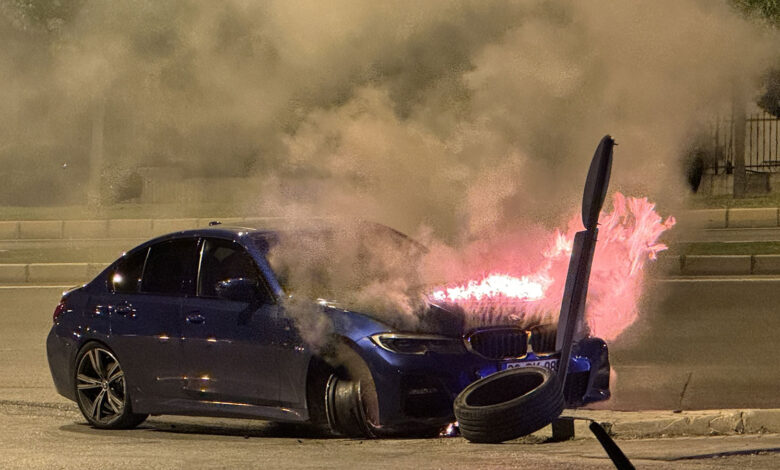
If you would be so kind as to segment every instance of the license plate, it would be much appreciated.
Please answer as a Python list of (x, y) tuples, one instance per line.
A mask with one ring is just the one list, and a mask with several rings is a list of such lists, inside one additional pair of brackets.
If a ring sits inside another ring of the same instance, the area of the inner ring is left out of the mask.
[(504, 365), (503, 369), (519, 368), (532, 366), (537, 367), (545, 368), (553, 371), (557, 371), (558, 367), (559, 359), (546, 359), (544, 360), (526, 361), (520, 362), (508, 363)]

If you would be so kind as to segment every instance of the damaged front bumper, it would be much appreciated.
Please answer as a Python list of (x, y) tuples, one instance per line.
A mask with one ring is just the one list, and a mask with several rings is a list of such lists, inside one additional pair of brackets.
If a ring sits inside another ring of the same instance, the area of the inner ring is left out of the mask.
[[(527, 365), (552, 365), (558, 359), (559, 354), (537, 355), (530, 352), (520, 359), (492, 360), (465, 349), (461, 354), (446, 354), (431, 352), (420, 355), (398, 354), (379, 347), (368, 338), (363, 338), (357, 345), (372, 374), (377, 394), (379, 423), (375, 423), (378, 430), (395, 431), (407, 431), (448, 424), (455, 420), (452, 406), (455, 398), (468, 384), (509, 367), (521, 367)], [(588, 403), (605, 400), (610, 397), (609, 384), (610, 369), (607, 344), (599, 338), (585, 338), (575, 344), (570, 361), (564, 392), (567, 408), (578, 407)]]

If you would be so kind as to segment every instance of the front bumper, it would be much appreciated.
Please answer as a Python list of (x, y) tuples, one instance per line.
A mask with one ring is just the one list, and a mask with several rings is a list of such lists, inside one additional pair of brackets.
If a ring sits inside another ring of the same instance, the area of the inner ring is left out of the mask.
[[(476, 354), (465, 351), (461, 354), (442, 354), (430, 352), (423, 355), (397, 354), (378, 347), (368, 338), (363, 338), (357, 345), (372, 374), (377, 394), (380, 431), (409, 430), (447, 424), (455, 420), (452, 407), (455, 397), (470, 383), (506, 368), (508, 363), (527, 362), (558, 357), (554, 355), (538, 357), (531, 353), (521, 360), (498, 361), (486, 359)], [(609, 364), (607, 347), (603, 340), (596, 338), (586, 338), (575, 345), (571, 359), (565, 387), (566, 407), (576, 407), (591, 402), (609, 399)]]

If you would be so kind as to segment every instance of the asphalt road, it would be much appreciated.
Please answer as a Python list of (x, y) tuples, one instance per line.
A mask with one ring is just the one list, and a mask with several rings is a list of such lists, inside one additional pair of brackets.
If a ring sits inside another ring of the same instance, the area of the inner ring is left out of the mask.
[[(104, 468), (141, 465), (152, 468), (268, 466), (307, 468), (340, 467), (405, 468), (498, 468), (534, 466), (538, 468), (611, 468), (593, 439), (542, 445), (520, 441), (498, 446), (480, 446), (466, 443), (463, 439), (368, 441), (315, 438), (295, 429), (281, 428), (254, 421), (220, 421), (165, 417), (152, 418), (140, 431), (102, 432), (85, 426), (74, 405), (55, 395), (45, 358), (44, 341), (61, 288), (0, 288), (0, 468), (46, 468), (63, 467)], [(643, 317), (610, 346), (616, 377), (613, 399), (601, 406), (623, 410), (780, 407), (780, 375), (776, 363), (780, 348), (776, 335), (780, 328), (780, 279), (734, 280), (658, 281), (646, 291)], [(650, 468), (720, 468), (739, 465), (751, 468), (777, 468), (780, 437), (742, 436), (743, 440), (702, 440), (626, 441), (621, 444), (626, 452)], [(719, 454), (717, 459), (688, 457)], [(752, 455), (756, 449), (765, 449), (761, 455)]]
[(647, 288), (643, 300), (643, 313), (639, 320), (611, 345), (611, 355), (616, 373), (613, 398), (603, 406), (619, 410), (738, 408), (780, 408), (780, 368), (776, 365), (780, 354), (780, 279), (701, 279), (656, 281)]
[[(776, 365), (780, 354), (780, 279), (732, 280), (699, 280), (656, 281), (646, 290), (642, 315), (637, 323), (610, 345), (612, 362), (616, 375), (613, 398), (600, 406), (620, 410), (737, 408), (780, 408), (780, 368)], [(44, 340), (51, 323), (51, 314), (59, 299), (62, 288), (0, 288), (0, 399), (18, 400), (33, 397), (37, 401), (59, 402), (52, 386), (45, 357)]]
[[(203, 420), (167, 417), (151, 419), (140, 428), (128, 431), (99, 431), (86, 426), (72, 409), (14, 405), (0, 403), (0, 469), (43, 469), (62, 468), (95, 469), (132, 468), (158, 469), (203, 468), (291, 468), (312, 469), (329, 468), (393, 470), (410, 468), (459, 470), (523, 468), (544, 469), (606, 469), (613, 468), (595, 439), (581, 439), (558, 443), (543, 443), (535, 436), (498, 445), (472, 444), (461, 438), (362, 441), (358, 440), (313, 438), (295, 429), (280, 428), (253, 421), (227, 420)], [(638, 468), (665, 469), (721, 469), (725, 468), (776, 469), (779, 459), (780, 435), (754, 435), (620, 441), (620, 446)]]

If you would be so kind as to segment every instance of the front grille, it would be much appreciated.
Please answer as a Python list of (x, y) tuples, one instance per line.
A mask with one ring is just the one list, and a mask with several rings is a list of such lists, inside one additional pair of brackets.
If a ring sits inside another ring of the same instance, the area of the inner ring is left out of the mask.
[(480, 355), (486, 358), (496, 360), (502, 360), (522, 357), (526, 355), (528, 348), (528, 334), (526, 330), (518, 328), (493, 328), (489, 329), (478, 330), (469, 334), (466, 338), (467, 343), (470, 349)]
[(556, 352), (555, 345), (556, 347), (557, 324), (546, 324), (533, 327), (529, 330), (530, 341), (532, 349), (534, 353), (551, 353)]

